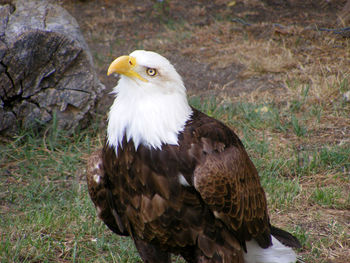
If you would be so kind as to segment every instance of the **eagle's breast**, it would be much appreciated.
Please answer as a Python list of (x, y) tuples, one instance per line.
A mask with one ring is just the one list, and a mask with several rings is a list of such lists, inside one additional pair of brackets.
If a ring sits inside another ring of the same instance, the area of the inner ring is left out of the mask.
[(149, 242), (155, 242), (174, 249), (178, 247), (190, 246), (195, 245), (199, 227), (213, 220), (211, 213), (202, 205), (199, 197), (194, 188), (190, 186), (190, 177), (195, 167), (195, 161), (182, 165), (184, 155), (188, 155), (180, 140), (180, 145), (164, 145), (161, 150), (148, 148), (142, 145), (136, 150), (132, 141), (124, 141), (117, 154), (112, 147), (105, 145), (104, 150), (103, 161), (108, 177), (115, 207), (129, 233)]

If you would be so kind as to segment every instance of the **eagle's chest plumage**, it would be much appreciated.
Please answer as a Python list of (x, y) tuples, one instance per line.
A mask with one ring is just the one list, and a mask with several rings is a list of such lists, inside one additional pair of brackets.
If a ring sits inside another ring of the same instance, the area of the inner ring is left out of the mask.
[(114, 207), (121, 220), (123, 226), (131, 235), (148, 242), (154, 242), (167, 248), (194, 245), (196, 241), (197, 232), (196, 228), (204, 223), (211, 214), (201, 202), (199, 195), (189, 183), (194, 166), (182, 164), (185, 152), (181, 152), (181, 146), (164, 145), (161, 150), (151, 149), (140, 145), (136, 151), (132, 141), (126, 142), (125, 139), (116, 156), (114, 149), (108, 146), (104, 148), (103, 162), (108, 178), (108, 186), (113, 196)]

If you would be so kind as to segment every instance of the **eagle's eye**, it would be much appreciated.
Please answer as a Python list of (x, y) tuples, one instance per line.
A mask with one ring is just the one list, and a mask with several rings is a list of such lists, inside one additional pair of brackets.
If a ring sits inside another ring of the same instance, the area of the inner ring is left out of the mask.
[(157, 74), (157, 70), (153, 68), (147, 68), (146, 73), (150, 76), (156, 76)]

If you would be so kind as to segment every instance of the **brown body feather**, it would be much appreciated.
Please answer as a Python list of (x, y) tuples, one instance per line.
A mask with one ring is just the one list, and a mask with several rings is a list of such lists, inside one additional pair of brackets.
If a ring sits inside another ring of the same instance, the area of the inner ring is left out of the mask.
[[(90, 195), (97, 209), (99, 216), (111, 230), (120, 235), (130, 235), (134, 240), (144, 262), (170, 262), (169, 253), (181, 254), (188, 262), (221, 262), (242, 263), (245, 242), (254, 238), (263, 249), (271, 245), (270, 227), (265, 194), (260, 184), (257, 171), (247, 154), (242, 143), (232, 130), (220, 122), (194, 109), (192, 117), (186, 124), (183, 132), (179, 133), (179, 145), (163, 145), (161, 150), (153, 149), (140, 145), (136, 151), (133, 142), (124, 140), (116, 155), (115, 150), (106, 144), (102, 150), (91, 157), (88, 164), (87, 178)], [(181, 176), (186, 179), (185, 183), (180, 181)]]

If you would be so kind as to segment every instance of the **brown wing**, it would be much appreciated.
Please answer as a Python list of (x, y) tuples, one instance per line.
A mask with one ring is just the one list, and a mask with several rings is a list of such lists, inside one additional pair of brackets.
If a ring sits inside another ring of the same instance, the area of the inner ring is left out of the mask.
[[(243, 145), (232, 131), (219, 122), (208, 117), (208, 118), (199, 130), (204, 156), (194, 171), (193, 180), (194, 186), (204, 200), (213, 212), (216, 218), (220, 219), (231, 229), (237, 233), (239, 239), (243, 244), (252, 238), (256, 239), (260, 246), (267, 247), (271, 244), (269, 218), (268, 218), (266, 198), (264, 191), (260, 184), (259, 177), (256, 169), (245, 150)], [(205, 128), (206, 133), (202, 132)]]
[(120, 235), (128, 235), (114, 206), (114, 203), (112, 199), (112, 194), (109, 189), (105, 187), (106, 183), (108, 179), (106, 178), (102, 160), (102, 150), (93, 153), (89, 156), (87, 164), (87, 171), (86, 176), (88, 187), (88, 191), (93, 202), (96, 208), (98, 215), (111, 230), (116, 233)]

